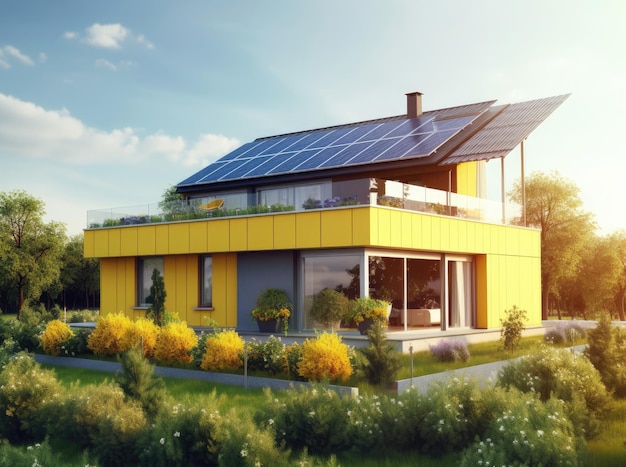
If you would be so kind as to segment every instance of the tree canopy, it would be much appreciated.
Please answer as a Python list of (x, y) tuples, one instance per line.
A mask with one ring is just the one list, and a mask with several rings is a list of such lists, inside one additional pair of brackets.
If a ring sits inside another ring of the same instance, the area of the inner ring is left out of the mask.
[(65, 239), (65, 226), (57, 222), (44, 223), (43, 218), (45, 211), (43, 202), (20, 189), (8, 193), (0, 192), (0, 280), (10, 288), (17, 290), (18, 298), (18, 313), (27, 299), (39, 298), (43, 290), (59, 279), (63, 247)]

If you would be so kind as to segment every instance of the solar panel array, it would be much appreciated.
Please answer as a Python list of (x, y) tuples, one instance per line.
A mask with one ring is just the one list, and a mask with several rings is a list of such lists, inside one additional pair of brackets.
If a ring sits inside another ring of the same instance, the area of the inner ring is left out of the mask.
[(184, 186), (279, 175), (360, 165), (387, 161), (426, 157), (468, 125), (493, 103), (486, 102), (450, 109), (428, 112), (416, 118), (393, 118), (258, 139), (242, 146), (183, 181), (178, 186)]

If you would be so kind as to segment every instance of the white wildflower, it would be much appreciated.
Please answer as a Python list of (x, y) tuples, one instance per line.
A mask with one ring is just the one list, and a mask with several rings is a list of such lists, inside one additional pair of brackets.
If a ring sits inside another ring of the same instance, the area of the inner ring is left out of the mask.
[(165, 438), (161, 438), (159, 442), (160, 442), (161, 445), (164, 445), (165, 443)]

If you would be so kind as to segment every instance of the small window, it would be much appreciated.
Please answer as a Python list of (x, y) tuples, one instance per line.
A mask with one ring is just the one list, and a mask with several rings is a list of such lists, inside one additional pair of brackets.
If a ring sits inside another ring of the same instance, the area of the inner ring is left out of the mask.
[(210, 255), (200, 256), (200, 307), (212, 307), (212, 258)]
[(138, 260), (137, 276), (138, 274), (137, 283), (137, 302), (139, 307), (146, 307), (150, 306), (150, 289), (152, 285), (152, 276), (154, 269), (158, 269), (162, 276), (164, 270), (162, 257), (145, 257)]

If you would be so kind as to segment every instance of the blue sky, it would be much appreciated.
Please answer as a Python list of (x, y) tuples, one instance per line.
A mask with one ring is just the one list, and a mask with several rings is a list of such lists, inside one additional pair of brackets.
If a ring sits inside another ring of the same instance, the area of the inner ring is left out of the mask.
[[(86, 210), (157, 203), (165, 189), (179, 182), (235, 147), (258, 137), (405, 113), (405, 92), (424, 92), (424, 111), (494, 99), (506, 103), (570, 93), (570, 97), (526, 142), (526, 173), (557, 171), (580, 187), (585, 210), (595, 213), (600, 234), (626, 228), (626, 211), (620, 203), (624, 198), (624, 145), (626, 89), (626, 1), (525, 0), (427, 1), (418, 0), (216, 1), (110, 0), (106, 2), (27, 0), (0, 3), (0, 191), (23, 189), (46, 202), (47, 219), (66, 223), (69, 235), (79, 233), (86, 224)], [(519, 155), (517, 150), (506, 159), (507, 174), (512, 178), (519, 175)], [(489, 162), (487, 171), (499, 173), (499, 162)]]

